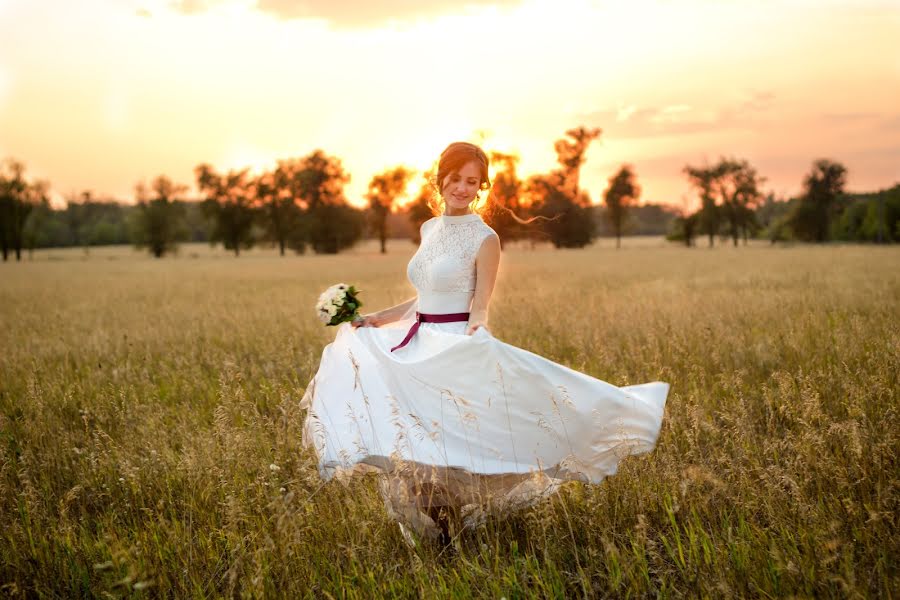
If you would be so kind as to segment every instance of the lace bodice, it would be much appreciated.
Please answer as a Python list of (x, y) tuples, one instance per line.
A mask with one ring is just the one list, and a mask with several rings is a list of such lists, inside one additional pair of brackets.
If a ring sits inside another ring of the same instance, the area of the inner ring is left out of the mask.
[(418, 312), (433, 314), (468, 312), (474, 295), (476, 279), (475, 259), (483, 241), (489, 236), (497, 234), (481, 218), (477, 213), (458, 216), (444, 215), (430, 219), (422, 225), (420, 246), (408, 264), (407, 276), (418, 292)]

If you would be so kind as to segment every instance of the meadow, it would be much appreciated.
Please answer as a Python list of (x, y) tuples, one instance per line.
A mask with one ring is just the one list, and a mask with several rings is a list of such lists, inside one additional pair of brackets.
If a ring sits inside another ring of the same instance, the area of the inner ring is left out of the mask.
[(320, 291), (338, 281), (356, 284), (369, 311), (412, 297), (404, 269), (415, 247), (407, 241), (391, 241), (384, 257), (371, 242), (337, 256), (279, 256), (259, 249), (235, 257), (203, 246), (185, 246), (175, 258), (156, 260), (127, 248), (37, 251), (30, 262), (0, 264), (0, 595), (7, 597), (300, 597), (331, 598), (431, 597), (900, 597), (900, 380), (900, 248), (844, 245), (683, 248), (660, 241), (627, 239), (617, 252), (607, 240), (583, 250), (506, 248), (489, 321), (495, 337), (617, 385), (663, 380), (671, 384), (662, 431), (654, 452), (625, 460), (618, 474), (599, 485), (569, 484), (550, 500), (464, 533), (452, 553), (408, 548), (386, 515), (373, 478), (321, 483), (311, 453), (300, 445), (300, 399), (334, 330), (318, 323), (312, 308)]

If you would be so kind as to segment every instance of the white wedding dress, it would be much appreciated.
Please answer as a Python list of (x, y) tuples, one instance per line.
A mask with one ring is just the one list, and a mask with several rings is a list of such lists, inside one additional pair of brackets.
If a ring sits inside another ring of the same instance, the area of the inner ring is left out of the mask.
[(477, 214), (435, 217), (422, 225), (422, 243), (408, 265), (407, 275), (417, 291), (417, 300), (401, 320), (379, 328), (339, 325), (334, 342), (325, 346), (318, 371), (306, 389), (301, 405), (308, 409), (302, 440), (315, 449), (324, 479), (373, 469), (381, 473), (381, 489), (389, 513), (404, 526), (430, 538), (439, 532), (427, 508), (440, 505), (455, 506), (466, 524), (476, 523), (492, 512), (524, 506), (552, 494), (563, 481), (574, 479), (595, 483), (616, 472), (618, 463), (626, 456), (651, 451), (659, 435), (669, 385), (660, 381), (620, 388), (503, 342), (481, 327), (471, 336), (465, 334), (466, 322), (422, 323), (408, 344), (392, 352), (415, 321), (415, 313), (468, 313), (475, 289), (475, 257), (485, 237), (496, 234)]

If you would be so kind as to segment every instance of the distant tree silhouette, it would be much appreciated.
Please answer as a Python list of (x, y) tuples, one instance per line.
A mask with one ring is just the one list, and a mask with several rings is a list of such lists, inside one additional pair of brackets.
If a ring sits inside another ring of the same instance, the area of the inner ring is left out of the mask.
[(738, 239), (742, 234), (746, 244), (749, 231), (755, 227), (754, 209), (763, 197), (758, 187), (764, 182), (764, 178), (759, 176), (754, 168), (745, 160), (739, 160), (732, 158), (722, 158), (717, 165), (712, 167), (712, 188), (720, 202), (720, 211), (728, 224), (728, 232), (732, 238), (734, 246), (738, 246)]
[(304, 210), (302, 232), (316, 253), (335, 253), (356, 243), (363, 234), (365, 223), (364, 213), (348, 205), (343, 192), (344, 185), (350, 181), (350, 176), (344, 170), (339, 159), (326, 154), (321, 150), (315, 150), (307, 156), (284, 163), (290, 165), (289, 187), (292, 193)]
[[(274, 171), (263, 173), (253, 181), (252, 185), (254, 196), (264, 233), (264, 239), (273, 242), (278, 246), (280, 255), (284, 257), (286, 248), (291, 242), (301, 224), (300, 220), (301, 212), (293, 193), (291, 183), (293, 175), (290, 162), (280, 161)], [(301, 240), (298, 250), (302, 252), (306, 244)]]
[(567, 131), (566, 135), (569, 139), (564, 138), (556, 141), (554, 145), (561, 168), (546, 175), (534, 175), (527, 180), (525, 188), (532, 214), (548, 219), (543, 223), (543, 229), (556, 248), (567, 247), (576, 248), (585, 246), (592, 241), (596, 226), (589, 196), (579, 190), (579, 179), (580, 167), (584, 163), (586, 150), (591, 142), (599, 137), (601, 132), (600, 128), (590, 129), (579, 127)]
[(371, 179), (366, 197), (369, 202), (370, 227), (379, 236), (381, 253), (386, 253), (387, 228), (387, 216), (393, 211), (396, 201), (404, 195), (408, 183), (414, 172), (402, 166), (399, 166), (376, 175)]
[(698, 191), (701, 201), (701, 206), (697, 215), (697, 229), (699, 233), (708, 235), (709, 247), (714, 246), (714, 237), (718, 233), (720, 220), (720, 213), (714, 193), (714, 188), (716, 175), (715, 167), (692, 167), (688, 165), (683, 170), (690, 182)]
[(739, 238), (743, 236), (745, 243), (750, 232), (758, 227), (754, 210), (763, 197), (759, 187), (765, 180), (746, 160), (722, 157), (716, 164), (699, 167), (685, 166), (683, 170), (691, 183), (697, 190), (701, 200), (701, 207), (697, 216), (697, 223), (700, 232), (708, 235), (710, 248), (714, 245), (714, 236), (720, 231), (723, 220), (728, 224), (727, 233), (737, 247)]
[(162, 174), (152, 181), (149, 191), (143, 182), (138, 183), (135, 188), (137, 200), (137, 209), (134, 220), (133, 243), (140, 248), (146, 247), (155, 258), (161, 258), (167, 253), (177, 250), (177, 241), (187, 235), (183, 222), (185, 215), (185, 207), (178, 197), (187, 191), (187, 186), (176, 184)]
[(837, 216), (841, 208), (841, 197), (844, 192), (847, 170), (842, 164), (826, 159), (821, 159), (814, 162), (812, 171), (804, 178), (804, 192), (789, 219), (789, 223), (796, 238), (807, 241), (823, 242), (829, 239), (831, 221)]
[(865, 241), (879, 243), (900, 241), (900, 183), (890, 188), (871, 193), (847, 194), (841, 203), (845, 205), (839, 217), (832, 222), (830, 228), (831, 238), (848, 241)]
[(516, 166), (519, 160), (518, 155), (495, 152), (491, 152), (491, 163), (499, 166), (492, 180), (491, 193), (491, 201), (497, 205), (489, 204), (486, 221), (498, 234), (502, 246), (506, 243), (520, 238), (524, 235), (522, 226), (509, 211), (523, 216), (526, 211), (523, 201), (524, 184), (517, 175)]
[(787, 240), (790, 236), (789, 217), (793, 210), (794, 200), (777, 199), (774, 193), (770, 192), (756, 206), (754, 212), (754, 220), (758, 228), (757, 233), (761, 232), (773, 244), (779, 241)]
[(607, 209), (606, 213), (616, 237), (616, 247), (620, 248), (620, 241), (629, 206), (639, 198), (642, 189), (637, 183), (633, 168), (629, 165), (623, 165), (617, 173), (609, 179), (609, 186), (604, 195)]
[(670, 229), (665, 238), (670, 241), (679, 241), (684, 242), (685, 246), (689, 247), (693, 246), (700, 214), (699, 211), (692, 213), (683, 210), (670, 225)]
[(433, 199), (435, 192), (433, 181), (435, 174), (433, 170), (428, 170), (423, 175), (424, 180), (416, 197), (410, 202), (405, 205), (402, 209), (406, 214), (412, 226), (413, 234), (411, 240), (413, 243), (418, 245), (421, 241), (420, 236), (420, 229), (422, 224), (435, 216), (432, 206)]
[(560, 171), (547, 175), (533, 175), (527, 181), (525, 187), (526, 193), (531, 201), (531, 213), (548, 219), (542, 223), (542, 230), (556, 248), (581, 248), (591, 243), (596, 227), (591, 207), (582, 195), (577, 202), (571, 197), (563, 175)]
[[(299, 254), (304, 254), (310, 240), (310, 220), (308, 203), (303, 197), (306, 192), (308, 178), (306, 161), (300, 157), (278, 160), (272, 183), (277, 191), (277, 197), (284, 200), (278, 207), (285, 210), (279, 210), (278, 217), (288, 216), (284, 213), (293, 214), (292, 218), (281, 221), (281, 226), (286, 231), (285, 244)], [(288, 210), (288, 203), (293, 207)]]
[(562, 172), (564, 179), (562, 187), (574, 198), (578, 195), (580, 169), (585, 160), (585, 153), (591, 142), (598, 139), (602, 132), (600, 128), (589, 129), (582, 126), (565, 131), (567, 137), (556, 141), (554, 145), (558, 161), (562, 167)]
[(27, 181), (24, 175), (25, 168), (23, 164), (13, 159), (6, 159), (0, 166), (0, 249), (4, 261), (8, 260), (9, 252), (14, 250), (17, 262), (21, 260), (21, 252), (25, 242), (25, 229), (27, 220), (34, 207), (47, 200), (48, 183), (42, 181), (32, 182)]
[(36, 204), (30, 212), (25, 224), (23, 234), (24, 246), (29, 252), (29, 257), (33, 259), (33, 251), (38, 244), (44, 241), (42, 238), (44, 231), (48, 228), (48, 224), (53, 217), (54, 212), (50, 205), (49, 198), (44, 197)]
[(87, 208), (93, 201), (91, 190), (86, 190), (78, 194), (69, 194), (66, 198), (66, 206), (64, 214), (64, 219), (70, 243), (75, 246), (83, 246), (86, 254), (88, 251), (88, 240), (86, 224), (86, 216), (89, 209)]
[(255, 211), (252, 203), (253, 195), (247, 169), (230, 171), (224, 174), (218, 174), (210, 164), (200, 164), (194, 170), (197, 180), (197, 187), (206, 197), (204, 204), (207, 214), (214, 220), (210, 238), (211, 243), (222, 241), (225, 248), (232, 250), (237, 258), (241, 248), (250, 249), (254, 243), (252, 232)]

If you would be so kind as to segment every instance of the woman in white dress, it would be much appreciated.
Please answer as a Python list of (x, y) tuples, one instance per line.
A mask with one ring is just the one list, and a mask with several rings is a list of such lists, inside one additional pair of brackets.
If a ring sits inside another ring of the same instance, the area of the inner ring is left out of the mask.
[(314, 447), (323, 479), (376, 469), (388, 513), (398, 521), (405, 540), (414, 544), (414, 537), (445, 541), (463, 526), (475, 525), (491, 513), (526, 506), (553, 493), (563, 481), (575, 479), (596, 484), (615, 472), (624, 456), (651, 451), (658, 438), (669, 384), (657, 382), (620, 388), (501, 341), (488, 330), (488, 310), (501, 256), (498, 236), (473, 209), (479, 190), (489, 188), (487, 155), (477, 146), (457, 141), (441, 154), (436, 175), (441, 201), (436, 207), (437, 216), (421, 225), (421, 243), (406, 272), (418, 295), (403, 303), (338, 326), (335, 341), (325, 347), (318, 370), (306, 390), (301, 404), (309, 410), (303, 430), (304, 444)]

